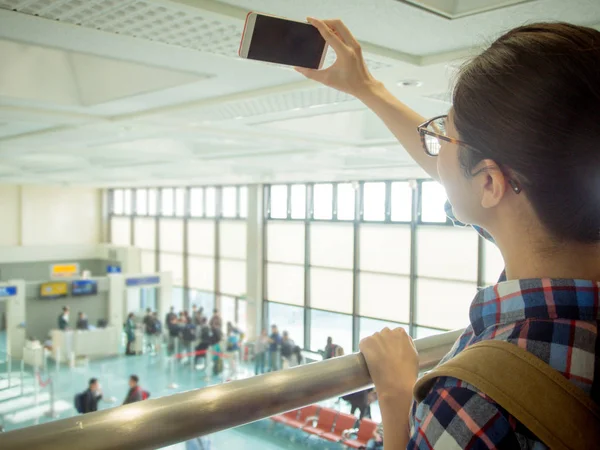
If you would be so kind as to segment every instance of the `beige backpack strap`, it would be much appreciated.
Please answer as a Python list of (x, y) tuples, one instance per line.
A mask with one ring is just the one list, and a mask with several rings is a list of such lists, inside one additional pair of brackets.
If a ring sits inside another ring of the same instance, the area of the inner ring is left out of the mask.
[(427, 395), (438, 377), (446, 376), (455, 378), (468, 383), (487, 395), (500, 405), (533, 433), (552, 450), (594, 448), (600, 444), (600, 408), (581, 389), (570, 382), (557, 371), (530, 353), (508, 342), (491, 340), (477, 343), (467, 348), (454, 357), (425, 375), (415, 385), (414, 394), (417, 401), (421, 402)]

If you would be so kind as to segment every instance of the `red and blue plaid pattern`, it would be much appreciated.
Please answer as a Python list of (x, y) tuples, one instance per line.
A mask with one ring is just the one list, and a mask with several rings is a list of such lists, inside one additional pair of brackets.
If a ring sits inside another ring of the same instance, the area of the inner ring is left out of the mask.
[[(494, 339), (507, 341), (525, 349), (553, 367), (574, 384), (581, 388), (600, 404), (600, 377), (594, 377), (600, 370), (600, 338), (598, 332), (600, 321), (600, 282), (562, 279), (537, 279), (505, 281), (504, 273), (499, 284), (481, 290), (476, 296), (470, 308), (470, 324), (443, 361), (450, 359), (470, 345), (480, 341)], [(521, 424), (491, 399), (472, 386), (454, 378), (444, 377), (437, 380), (429, 394), (420, 405), (413, 404), (409, 449), (471, 449), (514, 448), (542, 450), (547, 448)]]

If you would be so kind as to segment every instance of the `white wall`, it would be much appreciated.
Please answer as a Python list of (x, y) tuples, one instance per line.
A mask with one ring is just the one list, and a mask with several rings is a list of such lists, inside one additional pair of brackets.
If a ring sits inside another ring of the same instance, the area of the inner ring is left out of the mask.
[(0, 206), (2, 213), (0, 224), (0, 246), (68, 245), (85, 245), (102, 243), (103, 238), (103, 225), (102, 220), (103, 208), (102, 193), (100, 189), (48, 186), (0, 186)]

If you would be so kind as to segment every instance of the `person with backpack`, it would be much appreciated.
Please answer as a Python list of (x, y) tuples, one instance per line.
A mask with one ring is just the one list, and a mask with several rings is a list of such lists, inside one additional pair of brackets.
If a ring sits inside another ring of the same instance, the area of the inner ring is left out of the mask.
[(98, 410), (98, 403), (102, 398), (102, 393), (99, 382), (96, 378), (90, 378), (88, 385), (88, 389), (80, 393), (75, 396), (75, 408), (78, 413), (83, 414), (91, 412), (94, 412)]
[[(600, 207), (600, 89), (600, 30), (566, 23), (529, 23), (504, 33), (474, 59), (462, 65), (457, 75), (449, 113), (427, 120), (397, 99), (371, 75), (362, 54), (361, 46), (341, 20), (308, 20), (336, 52), (336, 63), (324, 70), (296, 69), (309, 78), (356, 97), (382, 119), (406, 151), (434, 180), (441, 182), (448, 197), (447, 216), (458, 224), (471, 224), (480, 235), (498, 246), (506, 266), (495, 285), (478, 290), (464, 319), (468, 325), (439, 366), (418, 380), (419, 358), (413, 342), (404, 328), (386, 329), (361, 341), (360, 347), (379, 398), (386, 449), (501, 449), (594, 448), (600, 443), (599, 399), (600, 385)], [(438, 292), (439, 303), (465, 304), (449, 290)], [(458, 265), (464, 252), (455, 252)]]
[(207, 322), (208, 322), (206, 317), (202, 317), (199, 329), (200, 341), (198, 345), (195, 349), (196, 353), (195, 358), (195, 364), (198, 365), (200, 359), (202, 359), (206, 362), (207, 361), (205, 352), (209, 348), (211, 344), (212, 334), (211, 330)]
[(129, 379), (129, 386), (130, 388), (126, 397), (122, 405), (124, 405), (141, 401), (146, 399), (150, 397), (150, 395), (148, 391), (142, 389), (139, 385), (139, 377), (136, 375), (131, 375)]

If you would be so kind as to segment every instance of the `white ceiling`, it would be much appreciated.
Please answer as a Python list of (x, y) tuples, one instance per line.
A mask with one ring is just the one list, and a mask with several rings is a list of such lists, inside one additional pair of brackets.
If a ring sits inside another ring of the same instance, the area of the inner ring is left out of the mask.
[[(343, 18), (363, 43), (370, 68), (402, 99), (426, 117), (448, 109), (448, 93), (456, 68), (465, 58), (505, 30), (531, 20), (563, 20), (594, 26), (600, 23), (600, 0), (538, 0), (451, 21), (395, 0), (229, 0), (225, 3), (211, 0), (0, 0), (0, 166), (0, 183), (60, 183), (101, 186), (166, 185), (403, 178), (424, 176), (381, 123), (355, 99), (305, 80), (289, 69), (238, 59), (236, 53), (245, 15), (249, 8), (299, 19), (309, 16)], [(421, 80), (421, 87), (400, 88), (396, 84), (403, 80)]]

